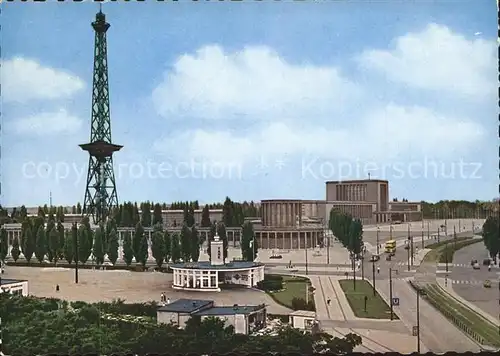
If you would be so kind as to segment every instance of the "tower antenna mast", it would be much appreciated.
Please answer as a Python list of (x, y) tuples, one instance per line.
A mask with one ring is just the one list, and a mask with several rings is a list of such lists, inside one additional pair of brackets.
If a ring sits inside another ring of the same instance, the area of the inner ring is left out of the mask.
[(92, 25), (95, 32), (94, 59), (90, 142), (79, 146), (89, 153), (89, 162), (83, 210), (83, 214), (87, 216), (91, 215), (95, 224), (105, 222), (109, 216), (113, 208), (117, 206), (118, 202), (112, 157), (113, 153), (119, 151), (123, 146), (113, 144), (111, 138), (111, 127), (109, 97), (107, 49), (106, 33), (110, 26), (106, 21), (105, 17), (101, 10), (96, 14), (96, 18)]

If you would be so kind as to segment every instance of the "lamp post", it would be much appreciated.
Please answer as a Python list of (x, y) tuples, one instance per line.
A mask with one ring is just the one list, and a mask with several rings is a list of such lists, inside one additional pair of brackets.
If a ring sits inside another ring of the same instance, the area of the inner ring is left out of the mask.
[(377, 227), (376, 241), (377, 247), (377, 255), (380, 255), (379, 246), (380, 245), (379, 240), (380, 227), (378, 225)]
[(449, 270), (448, 263), (448, 240), (446, 240), (445, 247), (445, 258), (446, 268), (446, 272), (450, 271)]
[(412, 267), (413, 265), (413, 260), (414, 250), (413, 237), (410, 230), (411, 229), (411, 225), (409, 222), (408, 227), (408, 237), (410, 241), (408, 242), (410, 243), (409, 248), (411, 264)]
[[(393, 291), (392, 276), (392, 272), (395, 271), (391, 269), (393, 268), (389, 268), (389, 285), (390, 303), (390, 319), (391, 321), (394, 320), (393, 301)], [(395, 270), (396, 274), (398, 274), (398, 272), (399, 271)]]
[(456, 250), (456, 249), (457, 245), (456, 247), (457, 242), (456, 229), (454, 225), (454, 231), (453, 235), (454, 243), (454, 250)]
[(416, 303), (417, 313), (416, 317), (417, 337), (417, 353), (420, 354), (420, 328), (420, 313), (419, 302), (420, 296), (425, 296), (425, 291), (420, 289), (421, 288), (417, 288), (416, 292), (417, 298)]
[(407, 267), (408, 271), (410, 271), (410, 245), (409, 247), (410, 243), (410, 237), (408, 237), (407, 244), (408, 244), (407, 249), (408, 254)]
[(437, 235), (437, 241), (439, 244), (440, 240), (440, 229), (438, 226)]
[[(74, 257), (75, 255), (75, 284), (78, 284), (78, 259), (79, 261), (78, 254), (79, 250), (78, 245), (78, 230), (75, 237), (74, 245), (75, 247)], [(73, 232), (73, 227), (71, 232), (72, 234)]]
[[(373, 261), (372, 266), (372, 280), (373, 284), (372, 282), (373, 288), (373, 296), (377, 295), (376, 294), (375, 279), (375, 261)], [(499, 302), (500, 304), (500, 300), (499, 298)]]
[(307, 249), (308, 251), (307, 244), (307, 234), (306, 232), (305, 239), (305, 263), (306, 275), (308, 275), (308, 256)]
[[(430, 238), (430, 224), (431, 223), (427, 222), (427, 231), (428, 241)], [(422, 243), (422, 248), (426, 247), (425, 246), (423, 240)]]

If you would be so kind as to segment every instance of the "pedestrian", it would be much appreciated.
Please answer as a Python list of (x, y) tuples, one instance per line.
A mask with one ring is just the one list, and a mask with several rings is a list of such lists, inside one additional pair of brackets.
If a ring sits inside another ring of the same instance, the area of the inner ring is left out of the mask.
[(165, 297), (164, 293), (161, 293), (160, 298), (162, 303), (165, 302)]
[(380, 268), (381, 267), (377, 266), (377, 271), (378, 275), (380, 272)]
[(327, 305), (330, 305), (331, 299), (329, 299), (331, 298), (327, 299)]
[(165, 303), (170, 304), (170, 298), (167, 298), (167, 302)]
[(59, 292), (60, 288), (58, 284), (57, 284), (55, 288), (56, 292)]

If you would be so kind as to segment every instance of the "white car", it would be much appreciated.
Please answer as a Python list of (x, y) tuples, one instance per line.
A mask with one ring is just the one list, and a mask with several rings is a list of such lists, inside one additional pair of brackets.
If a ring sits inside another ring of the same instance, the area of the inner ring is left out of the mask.
[(473, 266), (473, 269), (478, 270), (480, 269), (480, 267), (479, 263), (475, 263)]

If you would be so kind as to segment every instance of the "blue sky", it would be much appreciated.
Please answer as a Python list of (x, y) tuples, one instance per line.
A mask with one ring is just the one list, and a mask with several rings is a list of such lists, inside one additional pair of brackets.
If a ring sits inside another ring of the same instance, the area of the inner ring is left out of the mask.
[[(108, 32), (108, 53), (113, 141), (125, 146), (114, 158), (119, 200), (158, 201), (199, 200), (203, 202), (222, 201), (227, 194), (237, 201), (276, 198), (324, 199), (326, 180), (372, 178), (390, 179), (390, 196), (415, 200), (466, 199), (491, 199), (498, 194), (498, 164), (496, 50), (496, 5), (493, 0), (430, 2), (330, 2), (156, 3), (104, 3), (103, 10), (112, 26)], [(94, 34), (90, 24), (99, 8), (95, 3), (2, 3), (2, 206), (46, 204), (51, 191), (54, 204), (73, 204), (83, 200), (88, 157), (77, 145), (89, 140)]]

